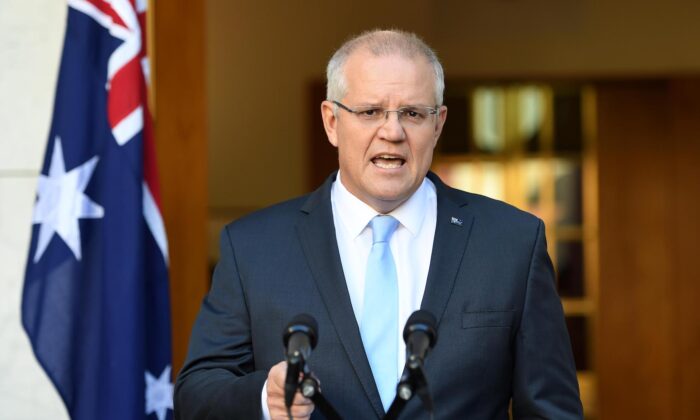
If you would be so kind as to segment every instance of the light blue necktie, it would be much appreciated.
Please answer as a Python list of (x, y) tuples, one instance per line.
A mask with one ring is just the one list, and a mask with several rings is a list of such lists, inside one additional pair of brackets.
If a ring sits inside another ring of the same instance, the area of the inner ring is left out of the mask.
[(389, 408), (395, 396), (398, 377), (398, 341), (398, 290), (396, 268), (389, 244), (391, 236), (398, 226), (398, 221), (390, 216), (376, 216), (370, 222), (373, 238), (373, 244), (368, 258), (365, 282), (364, 301), (360, 327), (361, 336), (376, 384), (385, 410)]

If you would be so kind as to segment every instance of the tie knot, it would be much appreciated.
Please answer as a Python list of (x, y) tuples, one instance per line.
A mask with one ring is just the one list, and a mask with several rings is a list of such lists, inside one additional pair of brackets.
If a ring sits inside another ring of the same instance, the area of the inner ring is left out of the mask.
[(388, 242), (391, 236), (396, 229), (398, 225), (398, 220), (391, 216), (384, 215), (375, 216), (370, 222), (370, 225), (372, 229), (373, 240), (373, 244), (380, 242)]

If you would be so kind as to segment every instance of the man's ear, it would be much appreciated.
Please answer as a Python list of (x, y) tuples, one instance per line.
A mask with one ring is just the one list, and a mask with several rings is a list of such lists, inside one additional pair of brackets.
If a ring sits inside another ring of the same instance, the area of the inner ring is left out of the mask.
[(446, 121), (447, 113), (447, 107), (443, 105), (438, 110), (438, 114), (436, 119), (436, 123), (434, 135), (434, 143), (433, 147), (435, 147), (443, 128)]
[(321, 114), (324, 126), (327, 136), (328, 140), (334, 147), (338, 147), (337, 132), (337, 118), (335, 114), (334, 115), (335, 106), (332, 102), (328, 101), (323, 101), (321, 104)]

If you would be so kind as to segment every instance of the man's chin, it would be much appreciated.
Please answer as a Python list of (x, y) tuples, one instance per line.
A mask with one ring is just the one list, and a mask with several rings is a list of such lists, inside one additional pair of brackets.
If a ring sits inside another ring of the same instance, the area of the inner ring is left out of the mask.
[(380, 211), (383, 213), (387, 213), (393, 210), (399, 206), (404, 202), (412, 195), (414, 191), (406, 188), (398, 190), (379, 190), (374, 192), (371, 196), (372, 202), (371, 206), (376, 210)]

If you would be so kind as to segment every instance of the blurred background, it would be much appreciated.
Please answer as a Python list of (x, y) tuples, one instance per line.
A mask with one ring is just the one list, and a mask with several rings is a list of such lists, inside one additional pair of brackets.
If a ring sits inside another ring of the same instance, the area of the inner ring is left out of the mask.
[[(343, 40), (366, 29), (394, 27), (418, 33), (435, 49), (445, 68), (447, 121), (432, 167), (451, 186), (505, 200), (545, 220), (549, 250), (557, 271), (557, 285), (565, 309), (587, 419), (697, 419), (694, 403), (700, 386), (700, 278), (697, 260), (700, 255), (700, 96), (700, 3), (693, 1), (619, 1), (499, 0), (374, 2), (174, 0), (153, 3), (150, 50), (153, 61), (153, 100), (165, 223), (170, 244), (174, 371), (181, 368), (192, 323), (209, 282), (209, 273), (218, 258), (218, 233), (224, 224), (258, 208), (314, 190), (337, 165), (336, 151), (327, 143), (318, 111), (325, 94), (324, 64)], [(64, 410), (34, 359), (19, 324), (19, 300), (28, 246), (36, 182), (46, 141), (65, 21), (65, 3), (45, 0), (0, 0), (0, 233), (0, 343), (0, 406), (10, 407), (11, 418), (57, 418)]]

